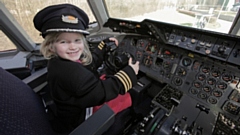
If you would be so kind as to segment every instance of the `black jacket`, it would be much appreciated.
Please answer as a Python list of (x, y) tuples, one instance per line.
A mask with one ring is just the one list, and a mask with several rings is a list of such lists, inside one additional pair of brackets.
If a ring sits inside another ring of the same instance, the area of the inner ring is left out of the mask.
[(75, 128), (85, 120), (85, 111), (87, 107), (90, 107), (103, 104), (105, 102), (117, 97), (118, 93), (123, 94), (133, 87), (137, 83), (137, 78), (133, 69), (129, 66), (127, 66), (118, 72), (114, 75), (106, 76), (106, 80), (100, 80), (92, 71), (92, 69), (96, 71), (98, 66), (102, 64), (105, 51), (100, 48), (96, 48), (96, 50), (92, 53), (93, 57), (93, 63), (87, 67), (77, 62), (73, 62), (68, 60), (57, 57), (50, 59), (48, 65), (48, 83), (50, 87), (52, 97), (56, 105), (57, 110), (57, 114), (56, 118), (53, 123), (56, 127), (58, 129), (69, 132)]

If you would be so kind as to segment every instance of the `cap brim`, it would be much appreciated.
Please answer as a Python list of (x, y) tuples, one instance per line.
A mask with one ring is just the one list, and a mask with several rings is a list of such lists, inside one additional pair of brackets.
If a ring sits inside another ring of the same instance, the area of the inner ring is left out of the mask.
[(72, 29), (66, 28), (68, 29), (47, 29), (45, 33), (44, 32), (45, 36), (47, 33), (54, 32), (72, 32), (81, 33), (85, 35), (89, 35), (90, 33), (89, 32), (85, 30), (76, 29)]

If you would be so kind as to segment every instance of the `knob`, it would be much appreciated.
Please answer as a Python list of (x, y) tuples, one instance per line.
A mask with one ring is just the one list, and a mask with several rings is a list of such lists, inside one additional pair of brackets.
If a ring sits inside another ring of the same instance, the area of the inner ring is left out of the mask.
[(182, 83), (182, 79), (178, 77), (177, 76), (174, 80), (175, 85), (180, 86)]
[(221, 54), (223, 54), (225, 50), (225, 48), (226, 47), (222, 46), (218, 48), (218, 52)]
[(237, 50), (233, 52), (233, 56), (236, 57), (239, 55), (240, 51), (240, 49), (237, 49)]
[(182, 43), (183, 42), (187, 40), (187, 37), (186, 36), (182, 36), (181, 39)]

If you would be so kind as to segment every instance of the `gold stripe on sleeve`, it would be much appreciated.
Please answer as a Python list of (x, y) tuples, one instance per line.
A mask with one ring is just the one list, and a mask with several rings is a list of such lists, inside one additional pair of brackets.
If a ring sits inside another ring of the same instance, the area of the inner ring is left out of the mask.
[(130, 89), (132, 85), (131, 81), (128, 75), (123, 71), (119, 71), (119, 75), (120, 73), (121, 75), (124, 79), (126, 82), (128, 86), (128, 89)]
[(121, 77), (124, 82), (124, 83), (126, 86), (125, 92), (126, 91), (129, 89), (129, 84), (125, 78), (121, 73), (117, 73), (117, 75)]
[(102, 50), (105, 44), (103, 41), (98, 45), (98, 47), (101, 51)]
[(121, 81), (124, 86), (126, 92), (127, 88), (126, 84), (125, 84), (123, 79), (117, 74), (115, 76)]
[(121, 70), (122, 71), (120, 71), (116, 74), (115, 75), (123, 84), (125, 88), (126, 93), (132, 86), (132, 83), (129, 77), (125, 72)]

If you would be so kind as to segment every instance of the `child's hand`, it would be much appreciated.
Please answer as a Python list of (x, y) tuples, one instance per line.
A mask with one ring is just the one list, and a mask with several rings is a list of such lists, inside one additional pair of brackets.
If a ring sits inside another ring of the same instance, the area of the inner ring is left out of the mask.
[(135, 72), (136, 76), (138, 74), (139, 68), (139, 61), (135, 61), (137, 62), (133, 64), (132, 62), (132, 58), (130, 56), (128, 64), (130, 65), (128, 66), (131, 66)]
[(110, 37), (109, 39), (110, 41), (114, 41), (117, 47), (118, 45), (118, 40), (116, 38)]

